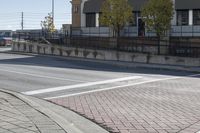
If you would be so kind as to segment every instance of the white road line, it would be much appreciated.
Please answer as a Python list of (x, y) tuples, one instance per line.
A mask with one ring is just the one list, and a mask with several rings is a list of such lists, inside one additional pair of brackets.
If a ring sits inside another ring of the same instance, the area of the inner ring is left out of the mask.
[[(141, 82), (130, 84), (118, 86), (112, 87), (101, 89), (96, 90), (88, 91), (77, 93), (65, 95), (58, 96), (54, 97), (48, 97), (43, 99), (45, 99), (49, 100), (54, 99), (68, 97), (80, 95), (87, 94), (91, 93), (104, 91), (109, 90), (120, 88), (133, 86), (138, 85), (149, 83), (155, 82), (169, 80), (178, 79), (185, 78), (183, 77), (172, 77), (170, 78), (158, 79), (147, 81)], [(200, 76), (200, 74), (196, 74), (192, 75), (188, 75), (187, 77), (193, 77)]]
[(64, 78), (52, 77), (44, 75), (40, 75), (31, 73), (20, 72), (11, 70), (4, 70), (7, 68), (2, 69), (1, 67), (0, 70), (1, 71), (12, 73), (18, 74), (31, 76), (34, 77), (44, 78), (58, 80), (68, 81), (77, 82), (85, 82), (87, 81), (77, 80), (76, 80)]
[(28, 95), (34, 95), (39, 94), (52, 92), (65, 90), (77, 88), (86, 87), (96, 85), (111, 83), (123, 81), (136, 79), (143, 78), (140, 76), (130, 76), (132, 77), (127, 77), (114, 79), (102, 81), (92, 82), (85, 83), (73, 85), (68, 86), (64, 86), (60, 87), (52, 88), (37, 90), (33, 91), (23, 92), (21, 93)]

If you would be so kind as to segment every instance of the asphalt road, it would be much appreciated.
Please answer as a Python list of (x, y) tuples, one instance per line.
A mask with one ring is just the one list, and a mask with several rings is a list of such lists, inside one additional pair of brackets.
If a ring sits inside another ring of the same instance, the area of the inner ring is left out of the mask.
[(141, 69), (137, 68), (133, 69), (128, 69), (100, 63), (96, 63), (84, 61), (69, 59), (65, 59), (57, 57), (52, 57), (28, 55), (11, 54), (7, 53), (0, 53), (0, 84), (2, 88), (23, 93), (29, 95), (33, 95), (40, 98), (50, 98), (66, 96), (76, 95), (84, 93), (89, 93), (95, 91), (101, 91), (109, 89), (113, 89), (125, 86), (124, 87), (140, 83), (150, 82), (156, 80), (172, 78), (176, 78), (178, 76), (184, 76), (193, 75), (193, 73), (181, 72), (169, 71), (161, 70)]
[(19, 92), (28, 95), (48, 100), (57, 104), (65, 107), (78, 113), (91, 120), (96, 122), (110, 132), (130, 133), (143, 132), (153, 132), (157, 133), (164, 132), (171, 133), (175, 132), (184, 133), (195, 133), (200, 130), (200, 108), (199, 87), (200, 89), (199, 79), (200, 75), (196, 73), (177, 71), (137, 68), (122, 68), (112, 65), (69, 58), (65, 58), (52, 56), (24, 55), (7, 53), (3, 53), (3, 51), (8, 51), (10, 48), (0, 48), (0, 88)]

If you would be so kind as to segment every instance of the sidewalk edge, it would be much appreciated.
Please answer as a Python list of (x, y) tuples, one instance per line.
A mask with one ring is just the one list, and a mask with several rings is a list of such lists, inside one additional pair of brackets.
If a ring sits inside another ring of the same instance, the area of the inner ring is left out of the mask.
[[(49, 102), (44, 100), (39, 99), (34, 97), (28, 96), (26, 96), (17, 92), (10, 91), (8, 90), (0, 89), (1, 92), (7, 93), (16, 97), (23, 101), (33, 108), (47, 116), (55, 122), (68, 133), (109, 133), (109, 132), (92, 122), (85, 118), (75, 113), (74, 112), (62, 107)], [(51, 108), (51, 109), (48, 108), (52, 107)]]

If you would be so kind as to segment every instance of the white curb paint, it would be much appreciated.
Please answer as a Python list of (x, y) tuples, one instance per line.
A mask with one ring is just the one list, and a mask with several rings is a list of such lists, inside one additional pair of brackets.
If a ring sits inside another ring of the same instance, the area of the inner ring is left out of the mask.
[(23, 92), (22, 93), (26, 95), (33, 95), (47, 93), (52, 92), (65, 90), (77, 88), (86, 87), (96, 85), (111, 83), (123, 81), (136, 79), (143, 78), (140, 76), (130, 76), (132, 77), (127, 77), (114, 79), (102, 81), (92, 82), (85, 83), (73, 85), (65, 86), (60, 87), (52, 88), (37, 90), (33, 91)]
[[(86, 91), (84, 92), (71, 94), (58, 96), (54, 97), (48, 97), (43, 99), (48, 99), (46, 100), (61, 98), (68, 97), (80, 95), (87, 94), (95, 92), (99, 92), (109, 90), (120, 88), (133, 86), (138, 85), (149, 83), (168, 80), (179, 79), (184, 78), (186, 77), (172, 77), (170, 78), (158, 79), (147, 81), (141, 82), (130, 84), (118, 86), (112, 87), (101, 89), (89, 91)], [(193, 77), (200, 76), (200, 74), (196, 74), (192, 75), (188, 75), (187, 77)]]

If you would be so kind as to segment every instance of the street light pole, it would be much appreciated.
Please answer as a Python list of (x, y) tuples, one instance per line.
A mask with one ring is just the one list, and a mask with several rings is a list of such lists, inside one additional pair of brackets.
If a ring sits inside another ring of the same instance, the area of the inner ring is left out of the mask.
[(24, 12), (22, 12), (21, 15), (21, 29), (23, 32), (24, 28)]
[(53, 25), (54, 23), (54, 0), (52, 0), (52, 13)]

